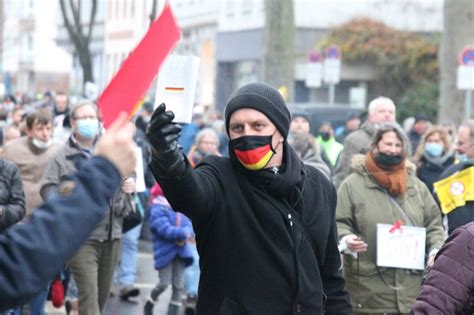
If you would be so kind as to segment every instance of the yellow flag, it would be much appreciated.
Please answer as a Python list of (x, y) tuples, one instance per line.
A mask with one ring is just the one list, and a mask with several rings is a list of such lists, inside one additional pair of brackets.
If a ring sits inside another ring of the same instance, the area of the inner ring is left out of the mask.
[(444, 214), (448, 214), (456, 208), (465, 205), (467, 201), (474, 201), (474, 167), (470, 167), (466, 169), (456, 173), (444, 179), (434, 183), (434, 188), (441, 205), (441, 209)]

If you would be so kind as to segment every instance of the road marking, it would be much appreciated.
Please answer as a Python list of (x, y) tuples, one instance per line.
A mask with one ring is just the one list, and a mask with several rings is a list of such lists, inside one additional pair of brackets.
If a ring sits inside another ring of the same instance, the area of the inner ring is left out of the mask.
[(157, 284), (143, 283), (135, 283), (135, 285), (134, 286), (138, 288), (147, 289), (153, 289), (156, 285)]
[(153, 259), (153, 254), (149, 253), (146, 253), (140, 252), (138, 253), (137, 254), (137, 258)]

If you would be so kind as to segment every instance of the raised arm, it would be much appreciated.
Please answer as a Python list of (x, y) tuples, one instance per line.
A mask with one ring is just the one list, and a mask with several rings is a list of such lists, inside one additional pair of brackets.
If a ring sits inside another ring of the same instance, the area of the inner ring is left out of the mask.
[(180, 135), (181, 127), (173, 122), (174, 114), (170, 111), (166, 111), (165, 105), (161, 104), (153, 114), (148, 128), (146, 134), (152, 149), (152, 158), (149, 165), (156, 179), (162, 188), (167, 199), (175, 211), (180, 211), (193, 220), (193, 222), (201, 221), (209, 216), (216, 203), (215, 197), (218, 184), (215, 181), (214, 170), (209, 166), (204, 166), (194, 170), (189, 163), (178, 144), (177, 140)]
[(52, 193), (47, 202), (36, 210), (27, 222), (13, 226), (5, 233), (0, 236), (0, 311), (26, 302), (47, 285), (62, 268), (71, 255), (86, 241), (90, 233), (102, 219), (110, 199), (121, 183), (121, 177), (131, 173), (136, 165), (135, 156), (135, 146), (132, 138), (134, 129), (133, 125), (128, 123), (127, 114), (123, 113), (110, 127), (107, 133), (98, 142), (94, 154), (97, 155), (87, 162), (76, 175), (61, 183), (57, 193)]

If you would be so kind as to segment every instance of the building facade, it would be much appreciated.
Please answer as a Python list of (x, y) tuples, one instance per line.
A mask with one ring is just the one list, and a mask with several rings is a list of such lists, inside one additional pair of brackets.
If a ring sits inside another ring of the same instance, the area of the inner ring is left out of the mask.
[[(417, 32), (440, 32), (442, 28), (443, 8), (443, 0), (417, 1), (354, 1), (350, 2), (339, 0), (294, 0), (295, 26), (295, 85), (294, 102), (328, 104), (329, 94), (329, 86), (324, 84), (318, 88), (310, 88), (306, 86), (305, 80), (308, 70), (309, 54), (332, 27), (338, 26), (355, 18), (366, 17), (382, 22), (396, 29)], [(218, 30), (216, 40), (216, 106), (222, 110), (231, 92), (243, 84), (262, 79), (261, 69), (264, 44), (265, 11), (264, 0), (230, 0), (220, 2)], [(353, 64), (345, 62), (342, 56), (340, 81), (335, 87), (335, 104), (365, 106), (367, 100), (375, 96), (371, 88), (372, 84), (379, 74), (374, 65), (361, 63)]]
[(57, 31), (55, 19), (51, 19), (51, 14), (56, 17), (58, 1), (54, 0), (19, 0), (17, 1), (2, 1), (3, 10), (2, 29), (2, 77), (7, 93), (13, 93), (19, 91), (33, 96), (38, 92), (43, 92), (47, 90), (57, 90), (68, 91), (70, 86), (69, 75), (72, 63), (70, 55), (56, 44), (55, 39)]

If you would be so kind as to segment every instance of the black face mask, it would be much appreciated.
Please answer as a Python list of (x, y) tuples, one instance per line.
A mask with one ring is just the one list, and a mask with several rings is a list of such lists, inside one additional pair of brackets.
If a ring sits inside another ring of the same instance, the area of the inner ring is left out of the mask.
[(320, 134), (322, 139), (324, 140), (322, 141), (328, 141), (330, 138), (330, 133), (328, 132), (321, 132)]
[(392, 166), (400, 164), (403, 160), (403, 159), (402, 155), (390, 155), (383, 153), (379, 153), (376, 153), (374, 158), (377, 163), (378, 164), (384, 166)]
[(229, 141), (229, 155), (236, 158), (244, 167), (250, 170), (259, 170), (265, 167), (275, 153), (275, 151), (272, 147), (272, 141), (273, 135), (268, 136), (243, 136)]

